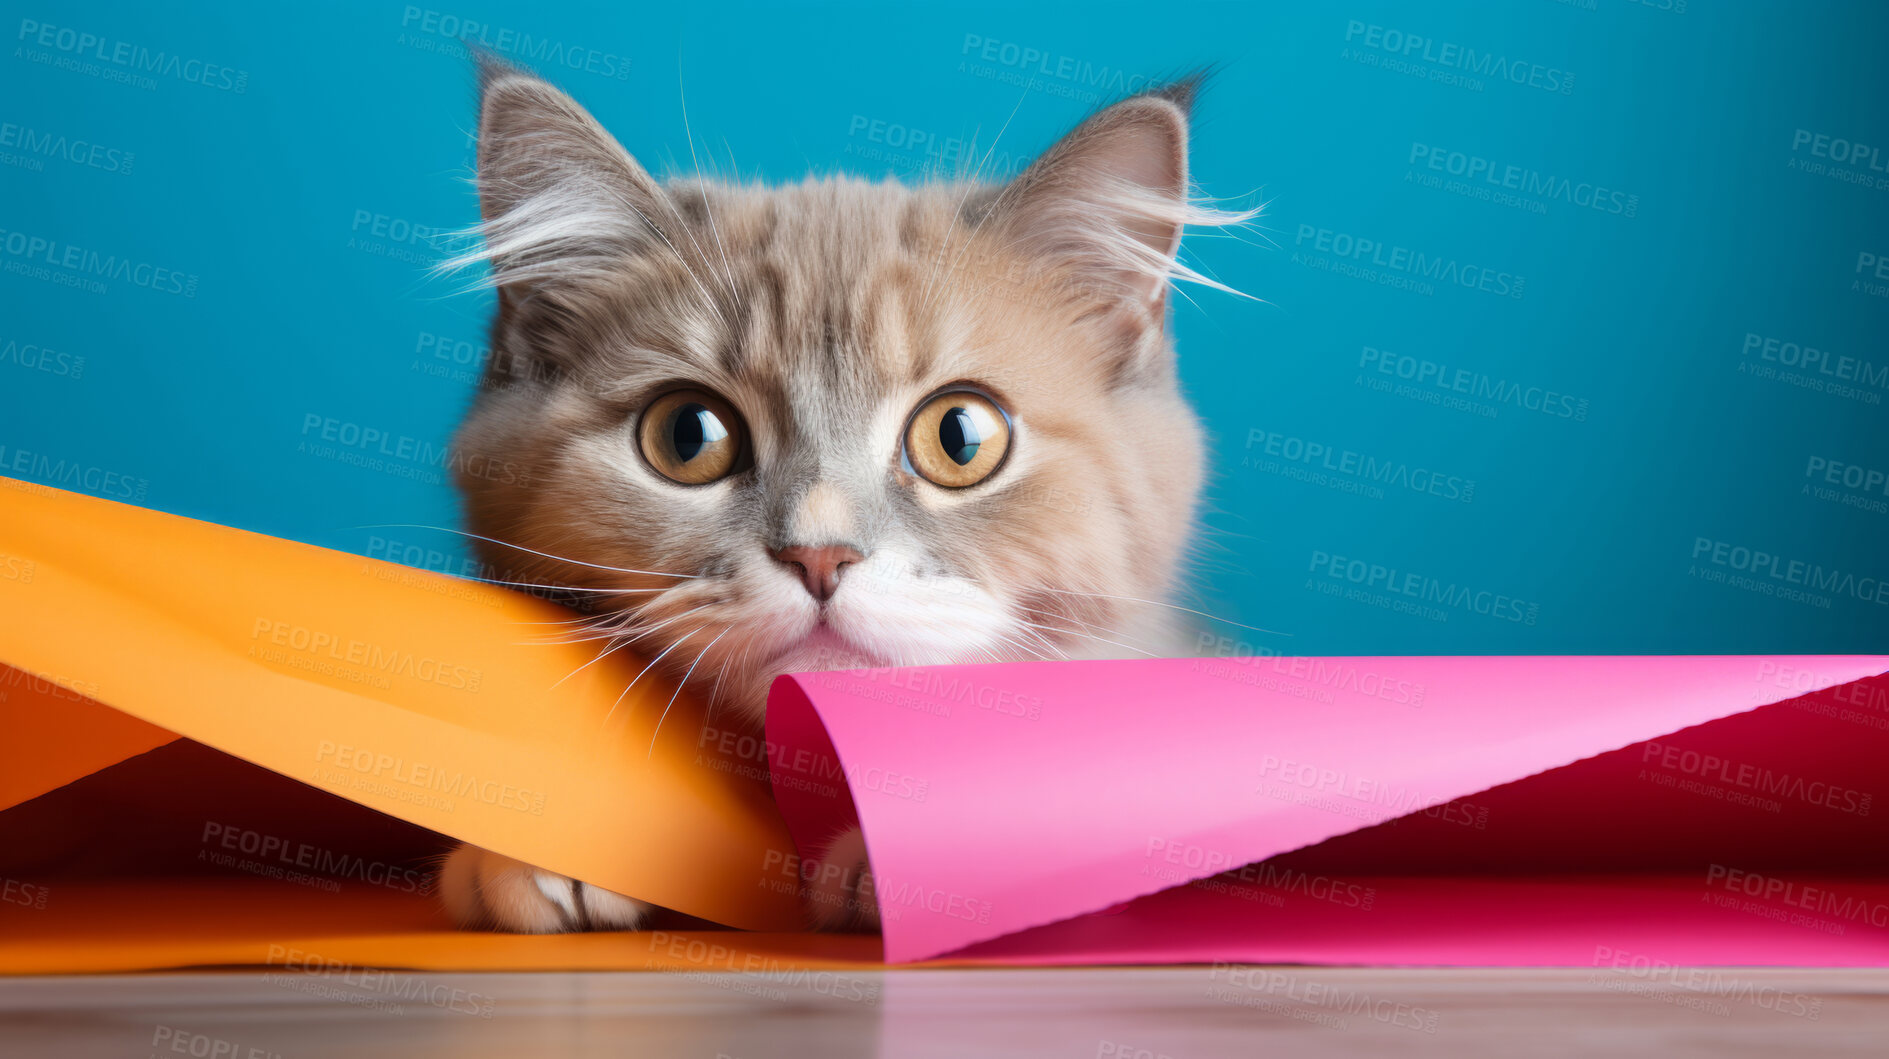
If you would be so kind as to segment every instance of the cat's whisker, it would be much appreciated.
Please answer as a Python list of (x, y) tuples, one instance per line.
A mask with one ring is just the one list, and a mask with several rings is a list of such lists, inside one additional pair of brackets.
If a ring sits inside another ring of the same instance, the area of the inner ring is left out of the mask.
[(1093, 632), (1106, 632), (1117, 635), (1121, 635), (1118, 630), (1084, 620), (1072, 613), (1056, 610), (1042, 609), (1030, 611), (1032, 616), (1044, 620), (1058, 620), (1071, 623)]
[(709, 307), (722, 322), (724, 326), (732, 329), (732, 325), (721, 311), (719, 304), (694, 269), (660, 228), (638, 207), (625, 196), (620, 194), (616, 197), (622, 205), (636, 214), (663, 242), (693, 281)]
[(1188, 301), (1195, 309), (1200, 311), (1204, 317), (1206, 313), (1203, 307), (1183, 288), (1178, 285), (1170, 285), (1170, 289), (1176, 294)]
[[(672, 202), (669, 207), (672, 216), (676, 218), (678, 226), (694, 248), (703, 267), (716, 277), (718, 287), (730, 282), (725, 281), (715, 270), (712, 262), (688, 225), (683, 220), (679, 210)], [(726, 315), (722, 313), (720, 306), (716, 304), (715, 311), (726, 326), (733, 327)], [(706, 210), (706, 191), (704, 191), (704, 207)], [(732, 286), (728, 289), (732, 295)]]
[(1158, 654), (1102, 637), (1072, 629), (1059, 628), (1052, 626), (1027, 622), (1031, 627), (1064, 635), (1068, 635), (1091, 640), (1138, 653), (1153, 658), (1159, 658)]
[[(677, 228), (684, 234), (696, 252), (699, 263), (716, 278), (718, 288), (725, 287), (732, 296), (732, 279), (725, 282), (722, 276), (716, 272), (711, 261), (678, 207), (671, 196), (666, 195), (661, 198), (662, 204), (667, 207), (669, 216), (675, 220)], [(696, 278), (698, 288), (702, 289), (704, 297), (710, 299), (710, 306), (726, 327), (733, 327), (722, 310), (718, 299), (713, 297), (688, 262), (682, 262)], [(703, 190), (704, 209), (707, 209), (707, 191)], [(694, 148), (691, 136), (690, 147), (692, 158), (694, 157)], [(684, 114), (686, 128), (686, 108)], [(705, 186), (706, 181), (698, 181)]]
[[(962, 216), (963, 209), (971, 194), (979, 188), (978, 180), (1002, 138), (1030, 92), (1027, 85), (986, 151), (968, 177), (963, 178), (964, 190), (954, 208), (951, 222), (940, 245), (938, 258), (921, 295), (920, 302), (928, 312), (933, 304), (933, 286), (940, 277), (939, 269), (950, 246), (951, 238)], [(982, 218), (967, 234), (965, 245), (953, 259), (949, 271), (944, 273), (945, 284), (937, 289), (939, 294), (948, 288), (960, 260), (982, 222)], [(1001, 202), (1004, 194), (1008, 191), (1007, 187), (999, 192), (997, 201)]]
[(1271, 635), (1290, 636), (1295, 634), (1248, 625), (1199, 610), (1165, 602), (1134, 597), (1101, 593), (1090, 593), (1051, 588), (1047, 588), (1043, 591), (1066, 595), (1089, 598), (1115, 600), (1165, 608), (1194, 615), (1252, 631)]
[[(587, 615), (555, 621), (518, 621), (510, 624), (522, 626), (540, 626), (549, 627), (537, 643), (558, 642), (547, 638), (561, 633), (574, 634), (589, 632), (619, 631), (626, 614), (618, 612), (599, 615)], [(579, 642), (599, 637), (580, 637), (566, 642)]]
[(1160, 653), (1149, 650), (1147, 644), (1125, 635), (1118, 630), (1088, 622), (1069, 613), (1045, 611), (1032, 615), (1045, 621), (1059, 620), (1075, 624), (1097, 637), (1104, 633), (1120, 637), (1128, 642), (1122, 645), (1153, 655)]
[[(1030, 659), (1048, 661), (1048, 657), (1037, 650), (1023, 643), (1000, 634), (992, 633), (997, 639), (1028, 656)], [(1002, 661), (998, 659), (993, 656), (993, 660)]]
[(715, 680), (707, 697), (707, 707), (709, 711), (713, 710), (714, 703), (718, 695), (721, 684), (728, 671), (728, 666), (725, 659), (724, 664), (717, 669)]
[(481, 577), (468, 579), (479, 583), (533, 589), (542, 589), (553, 592), (593, 593), (598, 595), (639, 594), (667, 592), (669, 588), (615, 588), (560, 585), (536, 582), (513, 581)]
[(575, 644), (593, 642), (614, 638), (621, 634), (620, 626), (597, 624), (559, 630), (555, 629), (546, 630), (530, 642), (539, 645)]
[(654, 625), (640, 628), (631, 625), (625, 630), (633, 633), (626, 642), (634, 642), (650, 635), (674, 623), (708, 608), (713, 603), (705, 603), (665, 619)]
[(1020, 652), (1024, 649), (1013, 640), (996, 633), (990, 635), (998, 642), (994, 644), (970, 645), (969, 650), (975, 654), (993, 663), (1011, 660), (1003, 657), (1006, 652)]
[(380, 524), (353, 527), (357, 529), (418, 529), (452, 533), (529, 553), (554, 560), (606, 571), (640, 575), (686, 579), (698, 579), (700, 575), (671, 573), (624, 568), (598, 564), (540, 551), (525, 546), (479, 534), (447, 527), (418, 524)]
[[(988, 644), (975, 649), (994, 663), (1036, 660), (1047, 661), (1047, 657), (1034, 648), (998, 632), (991, 632), (993, 637), (1008, 649), (1007, 651)], [(1028, 632), (1019, 628), (1018, 632)]]
[(600, 642), (617, 639), (623, 635), (623, 628), (619, 626), (598, 626), (587, 630), (569, 630), (573, 633), (591, 632), (599, 635), (568, 635), (561, 638), (552, 633), (533, 641), (538, 645), (563, 646)]
[(733, 175), (733, 183), (740, 185), (739, 167), (734, 154), (730, 140), (724, 135), (724, 148), (728, 154), (730, 169)]
[(556, 682), (551, 686), (554, 690), (567, 680), (600, 661), (607, 656), (628, 645), (628, 640), (606, 648), (588, 662), (581, 665)]
[(608, 610), (601, 612), (584, 612), (575, 617), (555, 622), (532, 623), (522, 622), (517, 624), (557, 624), (603, 626), (624, 623), (633, 613), (626, 610)]
[(716, 697), (719, 691), (720, 681), (729, 671), (739, 672), (745, 670), (756, 644), (756, 639), (750, 638), (742, 647), (740, 653), (733, 662), (725, 662), (718, 672), (717, 681), (711, 692), (705, 713), (703, 730), (706, 735), (708, 725), (712, 724), (715, 713), (719, 704)]
[(1055, 653), (1064, 660), (1067, 660), (1067, 655), (1054, 642), (1032, 628), (1019, 628), (1018, 632), (1028, 639), (1041, 644)]
[[(706, 645), (692, 663), (677, 686), (659, 718), (652, 734), (649, 756), (653, 758), (653, 753), (661, 727), (680, 692), (687, 683), (696, 667), (719, 640), (732, 630), (732, 625), (725, 628)], [(703, 631), (699, 628), (696, 632)]]
[[(731, 265), (709, 202), (710, 197), (705, 187), (703, 193), (703, 207), (706, 214), (723, 262), (729, 293), (735, 300), (737, 307), (742, 305)], [(700, 179), (700, 163), (696, 153), (686, 105), (686, 96), (683, 90), (681, 64), (678, 60), (678, 89), (685, 132), (691, 155), (691, 161)]]
[(587, 615), (555, 622), (518, 622), (513, 624), (528, 625), (567, 625), (572, 627), (564, 631), (572, 633), (591, 632), (621, 632), (624, 627), (632, 623), (635, 616), (625, 610), (597, 615)]
[[(660, 653), (650, 660), (626, 686), (605, 716), (601, 726), (607, 726), (616, 709), (637, 683), (657, 664), (668, 654), (688, 638), (686, 636), (672, 643)], [(689, 636), (695, 635), (692, 631)], [(702, 631), (697, 628), (696, 632)]]

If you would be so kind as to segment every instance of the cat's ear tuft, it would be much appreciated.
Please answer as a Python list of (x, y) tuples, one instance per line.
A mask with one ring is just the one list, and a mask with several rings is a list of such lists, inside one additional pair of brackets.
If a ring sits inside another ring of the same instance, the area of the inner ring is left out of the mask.
[(1169, 282), (1178, 279), (1210, 283), (1176, 261), (1183, 230), (1189, 224), (1234, 224), (1252, 216), (1204, 209), (1190, 202), (1187, 154), (1189, 115), (1200, 78), (1192, 77), (1121, 101), (1094, 114), (1037, 159), (999, 195), (994, 205), (1007, 240), (1024, 251), (1065, 262), (1083, 285), (1102, 297), (1119, 300), (1159, 321)]
[(663, 215), (664, 193), (654, 180), (581, 105), (553, 85), (492, 55), (478, 55), (480, 97), (476, 179), (481, 205), (483, 250), (467, 257), (489, 261), (496, 287), (519, 287), (579, 279), (627, 253), (636, 252), (658, 237), (652, 219)]

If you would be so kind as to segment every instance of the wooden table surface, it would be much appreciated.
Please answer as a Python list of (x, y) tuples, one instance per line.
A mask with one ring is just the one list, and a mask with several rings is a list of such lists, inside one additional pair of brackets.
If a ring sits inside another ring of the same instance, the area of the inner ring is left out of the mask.
[(245, 1059), (318, 1057), (653, 1056), (748, 1057), (1065, 1056), (1087, 1059), (1185, 1059), (1203, 1056), (1741, 1056), (1889, 1056), (1889, 970), (1686, 969), (1641, 976), (1605, 970), (1409, 970), (1284, 967), (847, 972), (759, 974), (442, 974), (383, 972), (319, 975), (252, 971), (0, 980), (0, 1056), (188, 1056)]

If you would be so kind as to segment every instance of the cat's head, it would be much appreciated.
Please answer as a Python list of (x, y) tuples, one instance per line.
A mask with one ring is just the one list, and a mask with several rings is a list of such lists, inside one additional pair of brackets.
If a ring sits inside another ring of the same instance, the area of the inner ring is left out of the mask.
[(777, 188), (683, 179), (659, 185), (577, 102), (530, 74), (489, 62), (483, 70), (477, 165), (484, 250), (499, 301), (484, 389), (454, 444), (469, 519), (489, 563), (534, 582), (577, 588), (606, 618), (598, 624), (723, 703), (758, 718), (768, 682), (780, 672), (853, 666), (1115, 655), (1168, 650), (1170, 595), (1191, 527), (1203, 460), (1198, 422), (1180, 393), (1165, 321), (1169, 281), (1197, 277), (1175, 261), (1184, 224), (1236, 219), (1189, 205), (1186, 148), (1190, 83), (1130, 98), (1091, 116), (1008, 185), (965, 180), (917, 186), (829, 177)]

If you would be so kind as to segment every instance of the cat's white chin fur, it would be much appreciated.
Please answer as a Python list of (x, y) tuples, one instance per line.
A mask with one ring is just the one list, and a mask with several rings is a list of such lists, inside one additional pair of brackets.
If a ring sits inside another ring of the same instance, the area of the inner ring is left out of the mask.
[(526, 864), (520, 861), (463, 843), (448, 856), (440, 873), (437, 892), (456, 925), (471, 929), (490, 929), (518, 933), (561, 933), (585, 930), (634, 930), (644, 924), (654, 906)]
[(881, 923), (874, 882), (862, 833), (856, 825), (844, 830), (830, 842), (817, 863), (810, 867), (805, 899), (816, 928), (829, 932), (878, 931)]

